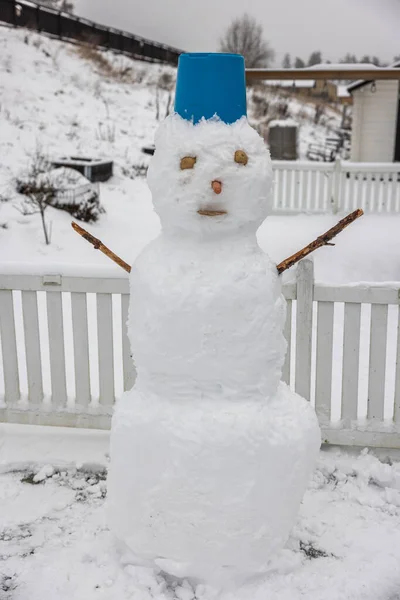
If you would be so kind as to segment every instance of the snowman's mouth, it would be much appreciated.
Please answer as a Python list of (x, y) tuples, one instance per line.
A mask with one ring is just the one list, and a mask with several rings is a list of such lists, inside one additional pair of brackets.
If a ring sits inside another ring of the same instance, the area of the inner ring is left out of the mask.
[(221, 210), (201, 209), (200, 208), (197, 212), (199, 215), (204, 216), (219, 216), (226, 215), (227, 213), (227, 211)]

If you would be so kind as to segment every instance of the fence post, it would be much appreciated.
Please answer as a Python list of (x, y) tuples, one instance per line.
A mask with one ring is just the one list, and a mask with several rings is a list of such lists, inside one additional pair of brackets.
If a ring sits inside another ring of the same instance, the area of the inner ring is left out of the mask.
[(342, 166), (340, 157), (336, 156), (335, 163), (333, 174), (332, 199), (331, 197), (332, 213), (335, 214), (339, 211), (341, 198), (341, 184)]
[(312, 332), (313, 301), (314, 281), (314, 268), (313, 261), (309, 259), (303, 259), (298, 265), (296, 274), (297, 286), (296, 335), (295, 378), (295, 391), (303, 397), (310, 401), (311, 383), (311, 366)]
[(40, 15), (41, 9), (39, 3), (36, 7), (36, 25), (37, 31), (41, 32), (40, 31)]

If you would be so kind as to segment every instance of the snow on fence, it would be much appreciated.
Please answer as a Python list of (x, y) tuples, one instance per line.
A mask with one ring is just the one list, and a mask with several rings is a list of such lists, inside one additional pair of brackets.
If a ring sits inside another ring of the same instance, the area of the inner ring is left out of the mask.
[[(96, 428), (108, 428), (115, 398), (133, 385), (135, 377), (125, 325), (127, 317), (129, 297), (128, 279), (34, 275), (5, 275), (0, 275), (0, 421), (49, 425)], [(285, 381), (314, 404), (322, 426), (324, 442), (337, 444), (400, 448), (400, 321), (399, 312), (400, 284), (386, 285), (346, 285), (333, 287), (313, 284), (313, 262), (303, 259), (297, 270), (297, 282), (282, 286), (288, 307), (285, 335), (289, 343), (283, 375)]]
[(360, 207), (366, 212), (378, 212), (387, 213), (400, 212), (400, 163), (355, 163), (342, 161), (338, 159), (332, 163), (305, 161), (273, 161), (275, 185), (274, 194), (274, 213), (296, 214), (303, 212), (313, 213), (350, 212)]

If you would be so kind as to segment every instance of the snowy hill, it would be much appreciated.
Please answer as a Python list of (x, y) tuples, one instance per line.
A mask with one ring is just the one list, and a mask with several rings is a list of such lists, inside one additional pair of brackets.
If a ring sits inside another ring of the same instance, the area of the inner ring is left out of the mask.
[[(133, 181), (134, 167), (147, 161), (140, 150), (141, 146), (152, 141), (157, 122), (155, 116), (155, 88), (161, 73), (173, 69), (137, 62), (108, 53), (109, 71), (104, 72), (106, 62), (94, 61), (81, 56), (75, 46), (63, 43), (23, 30), (12, 30), (0, 27), (0, 156), (0, 193), (3, 201), (0, 207), (0, 223), (9, 226), (0, 233), (0, 248), (6, 243), (8, 259), (23, 260), (35, 254), (50, 256), (55, 255), (64, 262), (74, 262), (74, 248), (81, 244), (70, 228), (70, 216), (50, 208), (48, 218), (53, 223), (52, 244), (46, 248), (41, 240), (36, 216), (24, 217), (14, 209), (21, 199), (16, 196), (15, 181), (25, 173), (38, 155), (53, 158), (68, 155), (109, 157), (115, 161), (114, 179), (102, 189), (101, 199), (106, 208), (108, 228), (119, 230), (119, 219), (124, 222), (128, 211), (131, 219), (141, 218), (141, 227), (135, 231), (135, 244), (143, 230), (157, 232), (158, 228), (157, 218), (152, 214), (149, 195), (144, 189), (143, 179)], [(77, 256), (83, 248), (79, 247)]]
[[(164, 118), (169, 98), (168, 87), (175, 76), (173, 68), (139, 62), (107, 52), (99, 52), (50, 39), (30, 31), (0, 27), (0, 254), (2, 261), (51, 265), (60, 272), (68, 265), (87, 265), (89, 270), (96, 266), (105, 267), (119, 274), (119, 269), (72, 231), (70, 214), (49, 207), (46, 216), (52, 228), (51, 245), (45, 246), (39, 215), (23, 216), (17, 209), (24, 198), (16, 192), (16, 180), (24, 176), (38, 157), (54, 159), (67, 155), (112, 158), (115, 165), (113, 178), (100, 186), (101, 202), (106, 211), (97, 223), (86, 227), (127, 262), (131, 262), (146, 243), (156, 236), (159, 230), (159, 221), (152, 208), (150, 194), (140, 170), (150, 158), (141, 152), (142, 145), (151, 144), (158, 124), (157, 117)], [(342, 234), (335, 249), (320, 249), (315, 258), (317, 279), (338, 282), (369, 280), (400, 280), (400, 266), (394, 258), (399, 253), (398, 217), (381, 215), (366, 217)], [(313, 217), (302, 215), (295, 217), (270, 217), (260, 229), (259, 242), (277, 262), (294, 252), (334, 224), (337, 218), (330, 215)], [(313, 107), (302, 103), (295, 97), (287, 101), (289, 114), (301, 121), (300, 146), (304, 150), (308, 141), (322, 139), (339, 117), (328, 111), (324, 125), (313, 127)], [(249, 118), (255, 126), (263, 120), (256, 113), (252, 96), (254, 91), (249, 92)], [(265, 101), (278, 104), (280, 100), (269, 91)]]

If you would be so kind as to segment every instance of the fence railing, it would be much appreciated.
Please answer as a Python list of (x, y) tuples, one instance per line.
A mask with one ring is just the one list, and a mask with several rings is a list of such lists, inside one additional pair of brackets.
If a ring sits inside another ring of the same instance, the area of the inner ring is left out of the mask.
[(295, 213), (307, 212), (311, 213), (350, 212), (360, 207), (366, 212), (391, 213), (400, 211), (400, 163), (355, 163), (338, 160), (331, 163), (322, 163), (310, 161), (272, 161), (275, 175), (274, 208), (274, 213)]
[[(129, 297), (128, 279), (34, 275), (6, 275), (0, 275), (0, 326), (1, 346), (0, 369), (0, 421), (36, 424), (96, 428), (108, 428), (114, 400), (134, 384), (135, 376), (125, 325), (127, 317)], [(314, 404), (322, 427), (324, 442), (339, 444), (400, 448), (400, 324), (399, 313), (400, 283), (379, 286), (349, 285), (333, 287), (313, 284), (313, 262), (305, 260), (299, 264), (296, 283), (283, 285), (283, 290), (288, 306), (285, 334), (289, 346), (282, 377), (295, 390)]]
[(49, 34), (64, 40), (72, 40), (91, 43), (97, 46), (115, 50), (129, 55), (137, 59), (167, 63), (175, 65), (181, 52), (180, 50), (113, 28), (104, 26), (83, 18), (47, 7), (27, 0), (0, 0), (0, 21), (19, 27), (25, 27)]

